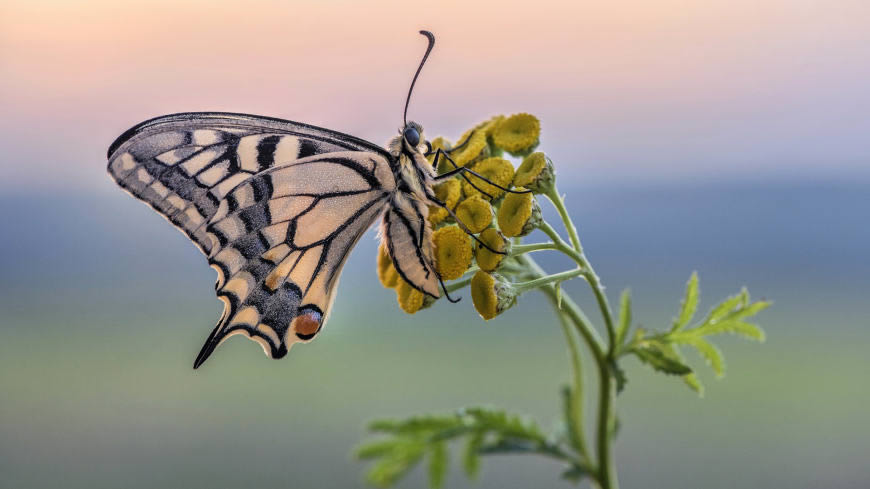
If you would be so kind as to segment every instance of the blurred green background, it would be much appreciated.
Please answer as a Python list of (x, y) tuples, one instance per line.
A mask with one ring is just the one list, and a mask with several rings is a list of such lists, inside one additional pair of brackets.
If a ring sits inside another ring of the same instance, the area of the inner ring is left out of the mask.
[[(192, 360), (221, 310), (212, 293), (213, 273), (192, 245), (145, 206), (106, 185), (86, 196), (3, 195), (0, 227), (17, 230), (14, 240), (4, 239), (0, 304), (4, 313), (0, 341), (0, 484), (4, 487), (349, 487), (361, 485), (361, 465), (350, 460), (351, 447), (363, 437), (365, 423), (373, 418), (450, 410), (468, 404), (495, 404), (535, 416), (547, 427), (558, 418), (558, 388), (568, 377), (560, 329), (543, 299), (533, 294), (523, 296), (517, 308), (486, 324), (474, 314), (467, 291), (459, 305), (442, 303), (411, 317), (399, 312), (392, 292), (379, 287), (374, 270), (376, 244), (373, 232), (362, 240), (346, 267), (331, 320), (317, 342), (297, 347), (282, 362), (265, 359), (258, 345), (238, 337), (226, 342), (198, 372), (191, 369)], [(693, 268), (701, 273), (702, 308), (747, 284), (754, 295), (776, 301), (760, 318), (770, 338), (763, 346), (728, 337), (721, 340), (728, 362), (727, 378), (717, 382), (695, 357), (709, 389), (700, 400), (678, 380), (653, 373), (627, 359), (629, 383), (618, 404), (624, 426), (616, 445), (624, 487), (866, 487), (870, 425), (866, 421), (868, 364), (866, 353), (870, 332), (865, 312), (870, 268), (865, 252), (870, 233), (862, 224), (870, 207), (866, 185), (832, 182), (588, 188), (562, 185), (587, 249), (614, 298), (622, 287), (632, 285), (638, 322), (648, 327), (664, 327), (675, 312), (684, 282)], [(532, 458), (495, 457), (486, 461), (477, 487), (560, 487), (555, 464)], [(452, 488), (468, 485), (457, 470), (449, 481)], [(580, 283), (566, 288), (577, 297), (589, 296)], [(402, 487), (421, 486), (424, 477), (415, 473)], [(566, 264), (539, 255), (551, 271)]]
[[(708, 388), (701, 400), (680, 383), (626, 359), (629, 383), (617, 402), (623, 426), (616, 445), (622, 488), (870, 488), (870, 381), (868, 299), (870, 295), (870, 90), (870, 5), (864, 0), (567, 1), (503, 2), (282, 1), (4, 0), (0, 10), (0, 488), (116, 488), (361, 487), (363, 466), (350, 456), (370, 420), (489, 403), (532, 415), (547, 427), (558, 419), (559, 388), (569, 377), (561, 331), (542, 297), (530, 293), (499, 319), (484, 324), (473, 311), (467, 291), (458, 305), (443, 304), (407, 317), (376, 280), (374, 232), (363, 238), (346, 266), (330, 322), (313, 344), (297, 346), (283, 361), (268, 361), (255, 343), (233, 337), (197, 372), (190, 366), (222, 310), (213, 293), (214, 274), (194, 246), (152, 211), (118, 190), (105, 174), (105, 149), (116, 136), (137, 122), (168, 112), (221, 109), (282, 117), (341, 130), (380, 144), (396, 133), (409, 81), (424, 47), (419, 28), (434, 30), (439, 41), (417, 83), (409, 114), (433, 135), (457, 136), (477, 122), (499, 113), (532, 112), (542, 119), (542, 148), (556, 161), (560, 183), (587, 250), (614, 303), (623, 287), (632, 287), (638, 323), (660, 329), (670, 322), (690, 272), (700, 272), (703, 310), (746, 285), (754, 296), (775, 301), (758, 319), (769, 335), (764, 345), (723, 337), (728, 376), (718, 382), (698, 358), (689, 356)], [(566, 487), (552, 461), (496, 456), (486, 461), (476, 485), (454, 469), (447, 486), (490, 488)], [(598, 319), (581, 282), (565, 286)], [(553, 272), (569, 265), (542, 253), (542, 264)], [(416, 471), (401, 487), (421, 487), (426, 477)]]

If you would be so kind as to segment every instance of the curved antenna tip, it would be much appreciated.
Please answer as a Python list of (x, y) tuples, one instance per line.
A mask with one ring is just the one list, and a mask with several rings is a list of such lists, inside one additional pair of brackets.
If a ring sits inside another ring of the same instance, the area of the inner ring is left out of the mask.
[(430, 31), (422, 30), (418, 32), (428, 39), (428, 45), (425, 53), (420, 63), (412, 80), (406, 100), (403, 116), (404, 125), (407, 125), (407, 112), (410, 99), (414, 86), (422, 68), (435, 44), (435, 37)]

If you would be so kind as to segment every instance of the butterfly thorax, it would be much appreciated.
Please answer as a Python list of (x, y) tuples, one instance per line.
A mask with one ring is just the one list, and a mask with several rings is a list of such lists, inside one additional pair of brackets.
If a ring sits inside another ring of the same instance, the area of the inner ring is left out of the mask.
[[(406, 138), (400, 135), (392, 139), (386, 147), (395, 160), (393, 168), (398, 191), (413, 199), (425, 202), (429, 201), (429, 197), (433, 194), (431, 189), (436, 175), (434, 169), (424, 155), (421, 149), (425, 145), (411, 146)], [(420, 141), (425, 141), (422, 137), (422, 127), (412, 121), (409, 126), (417, 130), (420, 136)]]

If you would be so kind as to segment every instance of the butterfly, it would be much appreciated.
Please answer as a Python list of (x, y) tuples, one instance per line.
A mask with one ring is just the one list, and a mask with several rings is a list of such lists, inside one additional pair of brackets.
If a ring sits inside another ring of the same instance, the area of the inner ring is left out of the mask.
[[(432, 32), (420, 31), (429, 44), (413, 78), (406, 101), (403, 128), (384, 148), (350, 135), (293, 121), (244, 114), (211, 112), (181, 113), (158, 117), (138, 124), (120, 135), (108, 149), (108, 173), (119, 186), (157, 211), (191, 239), (217, 272), (216, 295), (225, 306), (221, 317), (196, 358), (193, 368), (198, 368), (224, 340), (239, 333), (259, 343), (268, 356), (281, 359), (295, 343), (309, 342), (320, 332), (329, 315), (342, 268), (352, 248), (371, 225), (380, 217), (381, 239), (400, 276), (414, 288), (436, 299), (444, 285), (434, 266), (432, 230), (427, 218), (430, 204), (453, 211), (436, 198), (432, 185), (456, 175), (472, 174), (491, 183), (470, 169), (453, 164), (453, 169), (438, 176), (435, 170), (441, 157), (451, 162), (449, 151), (435, 150), (433, 165), (426, 160), (433, 152), (420, 124), (406, 119), (412, 89), (436, 41)], [(470, 234), (475, 236), (456, 218), (456, 222)]]

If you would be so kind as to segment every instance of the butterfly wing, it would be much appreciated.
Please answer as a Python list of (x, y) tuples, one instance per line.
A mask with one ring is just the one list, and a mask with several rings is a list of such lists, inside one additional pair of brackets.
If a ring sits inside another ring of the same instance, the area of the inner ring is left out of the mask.
[(393, 198), (390, 206), (384, 215), (381, 226), (381, 235), (395, 267), (400, 276), (413, 287), (435, 298), (439, 297), (438, 285), (439, 281), (437, 273), (434, 268), (434, 253), (431, 227), (428, 221), (428, 206), (421, 201), (405, 196), (400, 193)]
[(295, 160), (329, 152), (362, 151), (378, 154), (390, 161), (389, 154), (380, 147), (349, 135), (292, 121), (243, 114), (203, 112), (167, 115), (146, 121), (128, 130), (113, 142), (108, 151), (108, 172), (117, 183), (134, 196), (147, 203), (183, 232), (208, 256), (211, 250), (204, 229), (228, 192), (253, 175), (278, 164), (285, 164)]
[(218, 273), (216, 293), (225, 306), (223, 315), (194, 363), (197, 368), (226, 337), (241, 333), (260, 343), (268, 356), (281, 359), (295, 342), (310, 341), (320, 330), (327, 317), (341, 269), (354, 244), (383, 210), (395, 188), (389, 156), (369, 143), (326, 130), (285, 121), (230, 114), (207, 114), (172, 115), (139, 124), (110, 147), (109, 173), (125, 189), (157, 210), (189, 236), (202, 250)]

